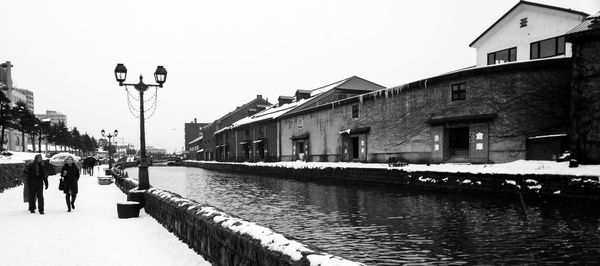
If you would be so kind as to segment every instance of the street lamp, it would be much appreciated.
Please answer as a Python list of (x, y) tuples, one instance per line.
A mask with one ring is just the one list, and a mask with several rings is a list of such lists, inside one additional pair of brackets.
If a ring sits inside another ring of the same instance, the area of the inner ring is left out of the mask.
[(109, 165), (109, 169), (112, 169), (112, 140), (111, 142), (112, 137), (116, 137), (118, 134), (118, 130), (115, 129), (112, 135), (109, 132), (107, 136), (106, 133), (104, 129), (101, 130), (101, 135), (108, 138), (108, 147)]
[(127, 69), (122, 63), (118, 63), (114, 71), (116, 81), (119, 83), (119, 86), (133, 86), (139, 93), (139, 100), (140, 104), (139, 108), (140, 130), (140, 162), (138, 175), (139, 183), (139, 189), (144, 190), (150, 187), (149, 181), (148, 166), (146, 155), (145, 135), (144, 98), (144, 92), (152, 87), (157, 88), (162, 88), (164, 83), (166, 82), (167, 72), (163, 66), (158, 66), (154, 73), (155, 80), (157, 84), (145, 84), (143, 81), (143, 77), (141, 74), (139, 78), (139, 83), (135, 84), (131, 83), (124, 83), (127, 75)]

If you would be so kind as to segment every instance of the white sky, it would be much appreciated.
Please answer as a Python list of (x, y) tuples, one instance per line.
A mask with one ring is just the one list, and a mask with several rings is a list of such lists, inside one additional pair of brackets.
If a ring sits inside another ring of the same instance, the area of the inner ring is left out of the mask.
[[(43, 113), (47, 108), (67, 114), (69, 127), (77, 126), (79, 130), (99, 137), (101, 128), (111, 132), (116, 128), (120, 136), (139, 147), (139, 121), (128, 112), (126, 92), (115, 82), (113, 71), (116, 63), (124, 63), (129, 70), (127, 82), (136, 82), (139, 74), (144, 75), (146, 82), (153, 81), (153, 73), (157, 65), (164, 65), (169, 73), (165, 87), (159, 90), (158, 111), (146, 124), (147, 144), (173, 151), (183, 147), (183, 124), (197, 118), (199, 122), (210, 122), (261, 94), (274, 104), (278, 95), (292, 95), (296, 89), (312, 89), (355, 75), (389, 87), (424, 78), (475, 64), (475, 50), (467, 45), (518, 2), (473, 0), (445, 1), (355, 1), (351, 0), (329, 1), (254, 1), (138, 0), (68, 1), (64, 0), (40, 1), (0, 0), (0, 16), (2, 23), (2, 35), (0, 43), (0, 62), (10, 61), (14, 64), (13, 79), (15, 86), (32, 90), (35, 94), (35, 113)], [(594, 14), (600, 10), (600, 0), (535, 0), (539, 2)]]

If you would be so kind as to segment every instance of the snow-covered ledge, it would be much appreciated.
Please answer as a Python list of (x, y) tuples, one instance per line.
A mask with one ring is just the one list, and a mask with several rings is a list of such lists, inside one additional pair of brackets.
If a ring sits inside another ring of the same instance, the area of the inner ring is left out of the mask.
[(211, 206), (207, 206), (173, 193), (155, 188), (151, 188), (145, 192), (145, 211), (157, 220), (206, 259), (215, 265), (307, 265), (363, 265), (363, 264), (343, 259), (290, 239), (270, 229), (225, 213)]

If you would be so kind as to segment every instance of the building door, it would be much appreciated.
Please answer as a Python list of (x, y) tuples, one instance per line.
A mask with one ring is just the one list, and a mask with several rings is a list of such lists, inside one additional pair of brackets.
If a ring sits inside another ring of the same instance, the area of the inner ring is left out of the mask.
[(242, 148), (243, 152), (243, 160), (245, 161), (249, 161), (250, 159), (250, 152), (251, 152), (249, 143), (244, 143)]
[(455, 127), (453, 128), (448, 128), (448, 136), (449, 144), (448, 142), (449, 154), (449, 160), (460, 161), (469, 161), (469, 127)]
[(304, 160), (305, 154), (305, 150), (304, 141), (298, 141), (296, 142), (297, 160)]
[(256, 144), (257, 150), (257, 161), (264, 161), (265, 157), (265, 148), (264, 141), (262, 141)]
[(350, 161), (350, 137), (346, 134), (345, 133), (342, 137), (342, 161)]
[(351, 159), (354, 160), (358, 160), (359, 158), (360, 151), (359, 142), (359, 137), (357, 136), (355, 136), (350, 138), (351, 148)]

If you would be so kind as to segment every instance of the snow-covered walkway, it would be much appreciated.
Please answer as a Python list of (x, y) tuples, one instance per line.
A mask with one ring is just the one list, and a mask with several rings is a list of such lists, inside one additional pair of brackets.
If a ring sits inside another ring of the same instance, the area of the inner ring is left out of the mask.
[(75, 205), (76, 209), (69, 213), (66, 208), (64, 194), (58, 190), (58, 176), (49, 177), (49, 189), (44, 191), (45, 205), (45, 215), (29, 213), (27, 204), (23, 202), (23, 186), (0, 192), (0, 265), (211, 265), (142, 210), (139, 218), (121, 219), (117, 217), (116, 203), (126, 201), (126, 196), (114, 185), (98, 185), (96, 177), (84, 175), (79, 180), (79, 192)]

